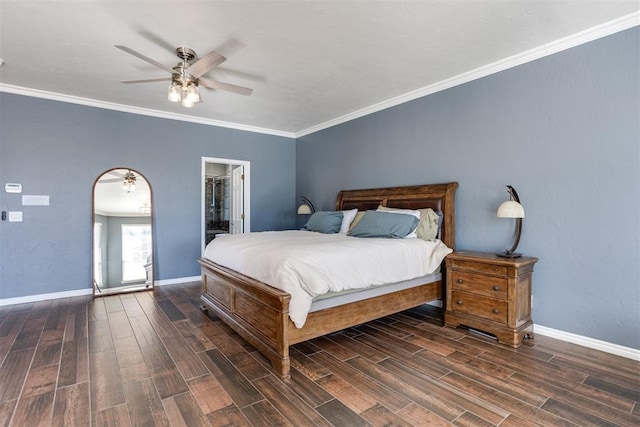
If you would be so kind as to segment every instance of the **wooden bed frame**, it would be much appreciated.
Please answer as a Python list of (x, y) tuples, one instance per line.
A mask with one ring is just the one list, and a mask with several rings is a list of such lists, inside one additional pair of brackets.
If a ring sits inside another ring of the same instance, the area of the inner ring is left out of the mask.
[[(288, 317), (290, 294), (206, 259), (200, 258), (202, 274), (202, 310), (210, 310), (270, 360), (275, 371), (283, 378), (288, 377), (290, 368), (289, 346), (301, 342), (337, 331), (442, 298), (443, 292), (443, 280), (335, 307), (309, 313), (305, 325), (298, 329)], [(442, 211), (444, 219), (441, 229), (441, 240), (451, 248), (455, 248), (455, 194), (458, 184), (452, 183), (359, 190), (346, 190), (338, 193), (336, 210), (358, 209), (363, 210), (376, 209), (379, 205), (397, 208), (431, 208)]]

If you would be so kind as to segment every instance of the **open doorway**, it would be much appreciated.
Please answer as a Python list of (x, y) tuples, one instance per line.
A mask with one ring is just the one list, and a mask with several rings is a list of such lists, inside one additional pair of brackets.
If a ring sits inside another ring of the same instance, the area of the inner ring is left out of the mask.
[(219, 234), (236, 234), (250, 231), (250, 162), (237, 160), (202, 157), (202, 182), (201, 222), (202, 226), (201, 239), (201, 249), (203, 254), (205, 246)]

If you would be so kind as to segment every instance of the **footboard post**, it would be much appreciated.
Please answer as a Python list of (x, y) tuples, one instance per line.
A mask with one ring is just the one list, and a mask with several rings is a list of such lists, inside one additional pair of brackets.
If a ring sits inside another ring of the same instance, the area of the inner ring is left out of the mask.
[(278, 351), (280, 355), (280, 360), (276, 362), (272, 360), (272, 363), (275, 371), (279, 374), (282, 379), (290, 378), (289, 340), (289, 323), (288, 308), (286, 313), (281, 313), (279, 320), (277, 329), (278, 333), (277, 339)]

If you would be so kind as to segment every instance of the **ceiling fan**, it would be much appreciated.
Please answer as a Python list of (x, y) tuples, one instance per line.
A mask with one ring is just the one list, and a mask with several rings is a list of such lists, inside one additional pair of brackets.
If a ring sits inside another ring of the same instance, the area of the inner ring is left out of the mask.
[(198, 57), (195, 51), (187, 47), (176, 47), (176, 56), (182, 60), (175, 67), (166, 66), (134, 50), (122, 45), (116, 45), (115, 47), (157, 67), (170, 73), (172, 77), (125, 81), (121, 83), (130, 84), (164, 81), (170, 81), (168, 100), (172, 102), (181, 102), (184, 107), (190, 108), (201, 101), (198, 89), (199, 85), (212, 89), (216, 89), (247, 96), (252, 95), (252, 89), (223, 82), (202, 76), (227, 60), (224, 56), (215, 51), (210, 52), (202, 57)]
[[(123, 181), (125, 177), (125, 173), (117, 170), (112, 170), (104, 174), (99, 178), (98, 183), (106, 183), (119, 182), (123, 182)], [(114, 176), (117, 178), (109, 178), (109, 176)]]
[[(119, 183), (125, 185), (133, 185), (134, 189), (138, 177), (129, 169), (120, 169), (118, 170), (112, 170), (104, 174), (98, 179), (97, 183), (100, 184), (115, 183)], [(114, 176), (117, 178), (109, 178), (109, 176)]]

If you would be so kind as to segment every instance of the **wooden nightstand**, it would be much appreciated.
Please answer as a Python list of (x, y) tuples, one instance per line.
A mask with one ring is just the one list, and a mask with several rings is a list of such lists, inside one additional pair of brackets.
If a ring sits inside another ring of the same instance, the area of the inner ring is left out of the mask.
[(531, 295), (533, 266), (539, 259), (532, 257), (521, 257), (512, 259), (499, 257), (494, 254), (462, 251), (452, 253), (445, 258), (446, 272), (446, 300), (445, 325), (453, 327), (464, 326), (495, 335), (500, 343), (515, 347), (520, 346), (524, 337), (533, 338), (533, 323), (531, 319)]

